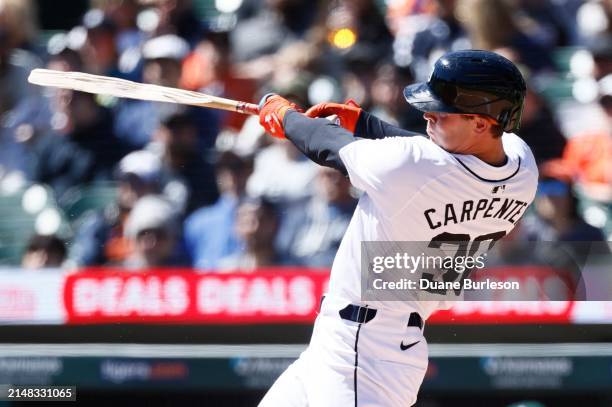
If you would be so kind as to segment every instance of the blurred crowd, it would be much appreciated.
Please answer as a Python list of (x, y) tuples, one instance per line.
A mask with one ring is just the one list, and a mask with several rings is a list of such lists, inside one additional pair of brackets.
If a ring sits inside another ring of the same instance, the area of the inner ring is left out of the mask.
[[(37, 3), (31, 0), (0, 0), (0, 258), (6, 265), (17, 235), (24, 237), (18, 261), (26, 268), (114, 265), (129, 268), (192, 267), (198, 270), (253, 270), (267, 266), (292, 265), (329, 268), (360, 195), (339, 172), (310, 163), (288, 142), (265, 136), (255, 117), (195, 107), (116, 98), (31, 86), (25, 80), (32, 69), (42, 67), (65, 71), (80, 71), (191, 90), (255, 103), (264, 93), (277, 92), (305, 108), (320, 102), (352, 100), (388, 122), (410, 130), (424, 131), (423, 117), (403, 100), (402, 88), (415, 81), (426, 81), (434, 62), (444, 51), (471, 48), (495, 50), (518, 64), (529, 86), (520, 135), (531, 147), (540, 166), (541, 180), (534, 206), (517, 231), (520, 240), (581, 241), (612, 240), (610, 217), (612, 197), (612, 0), (93, 0), (75, 28), (49, 32), (40, 29)], [(17, 216), (30, 217), (31, 223), (17, 223)], [(32, 203), (43, 194), (45, 203)]]

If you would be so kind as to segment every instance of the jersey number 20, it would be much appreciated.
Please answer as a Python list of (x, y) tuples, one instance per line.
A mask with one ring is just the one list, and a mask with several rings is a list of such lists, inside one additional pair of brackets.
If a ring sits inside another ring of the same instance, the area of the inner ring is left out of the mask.
[[(471, 240), (470, 234), (456, 234), (445, 232), (433, 237), (427, 247), (439, 249), (444, 245), (456, 246), (457, 250), (453, 257), (473, 258), (478, 251), (482, 243), (489, 241), (489, 245), (485, 251), (489, 251), (497, 241), (506, 235), (506, 231), (502, 231), (481, 235)], [(443, 273), (442, 278), (444, 282), (451, 282), (456, 281), (458, 277), (460, 282), (467, 278), (471, 273), (472, 269), (467, 269), (461, 273), (458, 272), (453, 268), (442, 269)], [(427, 289), (426, 291), (437, 294), (445, 295), (447, 290), (441, 289)], [(434, 275), (430, 273), (423, 273), (422, 278), (433, 281)], [(462, 289), (455, 289), (455, 294), (459, 295)]]

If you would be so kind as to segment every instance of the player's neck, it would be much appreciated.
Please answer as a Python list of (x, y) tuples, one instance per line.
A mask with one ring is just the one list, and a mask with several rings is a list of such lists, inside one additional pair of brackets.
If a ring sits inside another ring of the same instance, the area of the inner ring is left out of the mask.
[(501, 138), (493, 139), (492, 140), (484, 145), (480, 145), (480, 148), (476, 151), (472, 152), (472, 156), (473, 155), (482, 161), (492, 166), (499, 167), (503, 166), (507, 163), (508, 159), (502, 145)]
[(501, 154), (473, 154), (482, 161), (492, 166), (497, 167), (502, 167), (507, 163), (508, 159), (506, 155), (502, 149)]

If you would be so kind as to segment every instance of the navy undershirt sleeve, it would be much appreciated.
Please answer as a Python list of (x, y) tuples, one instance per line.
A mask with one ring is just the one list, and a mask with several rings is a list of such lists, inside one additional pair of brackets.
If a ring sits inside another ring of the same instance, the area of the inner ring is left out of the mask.
[(309, 118), (294, 111), (289, 111), (285, 114), (284, 121), (284, 129), (286, 137), (304, 154), (313, 161), (321, 165), (337, 169), (346, 175), (347, 171), (339, 155), (340, 149), (346, 145), (357, 140), (350, 132), (326, 119), (319, 118), (315, 119)]
[(371, 139), (380, 139), (390, 137), (403, 137), (422, 136), (422, 134), (402, 129), (388, 123), (365, 111), (362, 111), (357, 122), (355, 130), (355, 136), (357, 137)]

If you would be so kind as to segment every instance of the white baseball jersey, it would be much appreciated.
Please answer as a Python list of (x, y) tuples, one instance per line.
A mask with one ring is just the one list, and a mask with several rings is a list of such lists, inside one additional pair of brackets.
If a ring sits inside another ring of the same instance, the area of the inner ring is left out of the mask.
[[(504, 134), (502, 141), (508, 160), (504, 166), (493, 167), (472, 156), (450, 154), (425, 137), (400, 137), (355, 141), (343, 147), (339, 152), (353, 185), (364, 191), (333, 263), (330, 285), (315, 324), (309, 347), (277, 380), (261, 402), (259, 407), (335, 407), (339, 406), (380, 407), (406, 407), (414, 404), (428, 365), (428, 345), (421, 328), (410, 323), (409, 317), (416, 311), (425, 319), (436, 309), (446, 305), (436, 301), (361, 301), (361, 241), (404, 241), (423, 242), (452, 240), (452, 236), (473, 242), (494, 241), (508, 233), (534, 198), (537, 184), (537, 170), (533, 156), (524, 142), (514, 134)], [(353, 309), (355, 303), (376, 311), (370, 321), (343, 317), (340, 310)]]
[[(361, 303), (361, 241), (397, 241), (428, 242), (441, 236), (448, 241), (450, 235), (461, 235), (469, 240), (496, 240), (510, 232), (534, 198), (537, 186), (538, 172), (533, 155), (524, 141), (514, 134), (503, 134), (503, 148), (508, 158), (505, 165), (498, 167), (492, 166), (471, 155), (450, 154), (426, 137), (396, 137), (372, 140), (364, 139), (346, 145), (340, 151), (340, 156), (347, 169), (352, 184), (365, 192), (361, 198), (333, 263), (329, 294), (356, 303)], [(417, 310), (425, 320), (436, 308), (447, 308), (446, 304), (433, 301), (367, 302), (373, 308), (393, 307), (396, 311), (404, 307), (407, 313)]]

